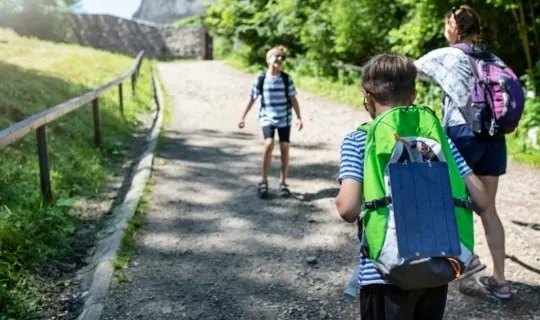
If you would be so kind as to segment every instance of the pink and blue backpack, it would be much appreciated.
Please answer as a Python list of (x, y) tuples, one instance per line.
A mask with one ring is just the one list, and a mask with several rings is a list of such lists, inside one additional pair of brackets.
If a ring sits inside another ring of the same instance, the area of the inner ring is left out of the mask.
[(516, 128), (522, 115), (524, 109), (525, 97), (521, 83), (513, 71), (499, 59), (490, 53), (484, 52), (477, 52), (471, 45), (461, 43), (453, 46), (463, 51), (468, 57), (470, 66), (475, 79), (471, 89), (471, 106), (464, 115), (466, 121), (474, 132), (479, 135), (499, 136), (513, 132)]

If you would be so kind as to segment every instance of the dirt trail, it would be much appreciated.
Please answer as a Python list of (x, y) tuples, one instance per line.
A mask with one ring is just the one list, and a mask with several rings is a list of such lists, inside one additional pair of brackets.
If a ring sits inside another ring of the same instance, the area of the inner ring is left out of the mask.
[[(259, 179), (262, 141), (256, 110), (252, 111), (245, 130), (238, 130), (236, 124), (247, 99), (252, 77), (232, 69), (219, 62), (198, 62), (194, 63), (166, 63), (159, 66), (162, 79), (173, 103), (172, 119), (166, 130), (165, 143), (156, 159), (147, 230), (137, 238), (138, 256), (126, 272), (129, 281), (124, 284), (113, 284), (103, 319), (358, 319), (358, 306), (341, 301), (342, 291), (357, 260), (358, 250), (355, 225), (346, 223), (337, 217), (333, 201), (338, 189), (335, 180), (337, 176), (340, 144), (345, 135), (367, 119), (367, 114), (338, 103), (300, 91), (299, 97), (306, 129), (292, 132), (290, 186), (296, 198), (260, 200), (255, 196), (255, 186)], [(503, 304), (492, 301), (472, 282), (452, 286), (447, 308), (447, 319), (540, 319), (540, 171), (522, 165), (510, 164), (509, 173), (501, 180), (499, 206), (507, 237), (507, 273), (517, 291), (516, 300)], [(487, 264), (491, 265), (481, 224), (477, 221), (477, 250)], [(274, 195), (279, 175), (279, 154), (276, 148), (270, 188)], [(307, 256), (317, 256), (317, 265), (307, 265)]]

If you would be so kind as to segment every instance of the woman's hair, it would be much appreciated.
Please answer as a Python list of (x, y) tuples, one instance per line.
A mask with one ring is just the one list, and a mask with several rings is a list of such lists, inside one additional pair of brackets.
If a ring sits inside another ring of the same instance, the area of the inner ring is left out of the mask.
[(472, 36), (477, 36), (479, 41), (482, 32), (481, 27), (481, 22), (478, 13), (469, 6), (465, 5), (462, 5), (457, 7), (453, 7), (451, 11), (445, 16), (445, 20), (447, 20), (454, 16), (458, 30), (458, 41), (468, 38)]

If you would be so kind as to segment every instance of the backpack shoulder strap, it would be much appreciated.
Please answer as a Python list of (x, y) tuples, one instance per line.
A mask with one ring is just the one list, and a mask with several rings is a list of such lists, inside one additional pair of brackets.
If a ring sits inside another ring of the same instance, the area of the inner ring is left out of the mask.
[(473, 76), (478, 79), (479, 77), (478, 71), (476, 65), (478, 60), (471, 55), (467, 55), (469, 65), (471, 69)]
[(281, 76), (283, 80), (285, 88), (285, 95), (287, 99), (288, 101), (289, 99), (289, 93), (290, 77), (287, 73), (283, 72), (281, 72)]
[(452, 47), (462, 50), (468, 57), (469, 67), (470, 65), (474, 77), (478, 79), (479, 77), (478, 68), (477, 70), (478, 61), (481, 61), (489, 63), (494, 63), (498, 64), (497, 59), (490, 51), (485, 48), (481, 48), (477, 50), (474, 48), (477, 48), (468, 44), (458, 43)]
[(372, 122), (367, 122), (362, 124), (356, 129), (359, 131), (365, 131), (363, 132), (369, 133), (369, 132), (371, 128)]
[(453, 47), (461, 50), (467, 55), (468, 61), (470, 67), (474, 77), (478, 79), (479, 77), (478, 71), (476, 67), (476, 60), (477, 60), (473, 55), (473, 51), (474, 53), (472, 46), (462, 43), (458, 43), (453, 46)]
[(262, 71), (264, 72), (260, 72), (258, 76), (258, 80), (257, 89), (258, 89), (260, 94), (262, 95), (263, 86), (266, 74), (266, 72)]
[(257, 89), (261, 98), (261, 104), (262, 102), (264, 97), (263, 92), (263, 87), (265, 79), (266, 73), (266, 72), (262, 71), (264, 72), (259, 73), (258, 77), (257, 78), (258, 80), (257, 85)]
[(454, 45), (451, 47), (456, 48), (461, 50), (468, 55), (472, 54), (473, 53), (473, 49), (472, 46), (469, 45), (464, 43), (458, 43)]

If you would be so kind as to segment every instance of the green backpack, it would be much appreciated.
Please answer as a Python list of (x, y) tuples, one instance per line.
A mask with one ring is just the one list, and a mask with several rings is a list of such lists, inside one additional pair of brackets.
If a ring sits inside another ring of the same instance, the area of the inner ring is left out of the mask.
[(453, 156), (446, 136), (435, 113), (427, 107), (414, 105), (407, 107), (396, 107), (381, 114), (373, 122), (362, 125), (357, 129), (367, 132), (364, 162), (363, 203), (359, 220), (360, 236), (363, 228), (362, 248), (385, 279), (404, 290), (408, 290), (441, 286), (459, 278), (462, 271), (473, 255), (474, 241), (472, 202)]

